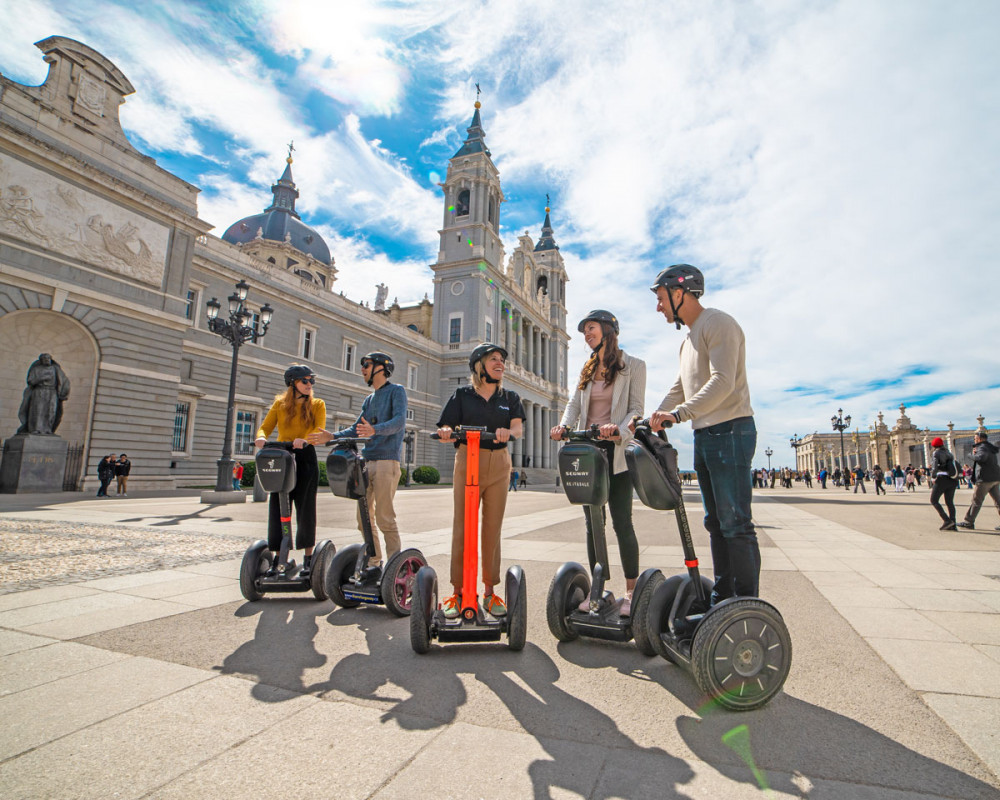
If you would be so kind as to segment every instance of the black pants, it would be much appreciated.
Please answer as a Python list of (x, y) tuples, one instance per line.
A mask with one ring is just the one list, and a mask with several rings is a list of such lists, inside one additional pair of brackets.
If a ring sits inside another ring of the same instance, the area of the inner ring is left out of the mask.
[[(937, 476), (934, 481), (930, 497), (930, 502), (935, 508), (944, 522), (956, 522), (956, 512), (954, 502), (954, 497), (958, 484), (958, 480), (942, 476)], [(939, 501), (942, 496), (943, 496), (948, 509), (948, 515), (946, 515)]]
[(877, 496), (880, 493), (884, 495), (886, 492), (884, 486), (884, 478), (874, 478), (873, 481), (876, 491)]
[[(292, 450), (296, 465), (296, 486), (290, 494), (290, 500), (295, 509), (296, 514), (295, 537), (295, 549), (311, 548), (315, 545), (316, 525), (316, 496), (318, 484), (318, 466), (315, 448), (310, 444), (302, 448)], [(269, 504), (268, 535), (268, 547), (273, 551), (279, 551), (282, 538), (279, 497), (278, 493), (271, 493)]]
[(100, 486), (96, 496), (107, 496), (107, 489), (110, 483), (110, 479), (106, 480), (104, 479), (100, 479)]
[[(612, 523), (617, 538), (625, 579), (637, 578), (639, 571), (639, 550), (632, 520), (632, 507), (633, 485), (629, 473), (625, 471), (619, 474), (611, 476), (608, 504), (611, 513)], [(590, 514), (585, 513), (587, 533), (587, 549), (592, 573), (597, 560)], [(614, 444), (602, 442), (598, 445), (606, 450), (609, 466), (613, 471), (614, 453)], [(604, 577), (610, 577), (609, 565), (603, 564)], [(601, 508), (602, 520), (607, 518), (606, 508)]]

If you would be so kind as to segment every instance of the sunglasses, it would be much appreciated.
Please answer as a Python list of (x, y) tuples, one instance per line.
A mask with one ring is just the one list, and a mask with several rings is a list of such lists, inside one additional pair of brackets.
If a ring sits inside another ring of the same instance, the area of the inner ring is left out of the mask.
[(315, 384), (316, 380), (315, 381), (315, 377), (312, 376), (304, 378), (298, 379), (299, 382), (311, 384)]
[(374, 363), (372, 361), (367, 359), (363, 359), (360, 363), (362, 369), (371, 367)]

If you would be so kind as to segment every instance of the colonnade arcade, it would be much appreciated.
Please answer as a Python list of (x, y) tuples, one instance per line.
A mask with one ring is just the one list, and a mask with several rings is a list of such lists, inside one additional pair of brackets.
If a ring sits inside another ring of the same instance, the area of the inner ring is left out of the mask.
[(559, 444), (549, 438), (549, 430), (559, 423), (562, 409), (556, 409), (521, 399), (527, 418), (525, 425), (525, 438), (514, 442), (512, 452), (513, 466), (546, 469), (556, 469), (558, 465), (557, 458)]

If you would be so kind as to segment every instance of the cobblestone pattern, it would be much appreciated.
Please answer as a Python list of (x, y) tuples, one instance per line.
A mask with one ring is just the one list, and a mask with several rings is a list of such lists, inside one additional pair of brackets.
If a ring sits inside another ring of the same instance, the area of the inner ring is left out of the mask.
[(50, 586), (147, 571), (188, 566), (194, 564), (242, 557), (247, 545), (245, 536), (237, 540), (231, 535), (212, 533), (195, 533), (146, 528), (68, 522), (41, 522), (0, 518), (0, 595)]

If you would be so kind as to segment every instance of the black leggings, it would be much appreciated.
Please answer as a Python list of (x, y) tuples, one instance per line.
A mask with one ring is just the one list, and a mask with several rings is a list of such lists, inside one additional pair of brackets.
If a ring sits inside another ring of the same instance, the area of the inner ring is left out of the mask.
[[(930, 497), (930, 502), (935, 508), (944, 522), (955, 522), (956, 518), (956, 514), (954, 502), (954, 497), (958, 484), (957, 480), (943, 476), (939, 476), (935, 478)], [(949, 514), (946, 515), (939, 501), (943, 495)]]
[[(612, 522), (618, 542), (625, 579), (635, 579), (639, 573), (639, 549), (632, 521), (632, 504), (633, 486), (629, 472), (624, 472), (611, 476), (609, 498), (607, 506), (610, 507)], [(585, 514), (587, 529), (587, 550), (592, 573), (597, 560), (590, 515)], [(603, 565), (605, 578), (610, 577), (610, 568), (607, 564)], [(609, 455), (609, 466), (613, 466), (613, 450)], [(602, 517), (606, 520), (606, 508), (601, 508)]]
[[(316, 526), (316, 497), (319, 473), (315, 448), (311, 445), (307, 445), (302, 448), (292, 450), (296, 465), (296, 486), (290, 494), (290, 500), (296, 511), (296, 522), (295, 529), (296, 549), (312, 548), (315, 544)], [(268, 535), (268, 548), (273, 551), (279, 551), (282, 538), (279, 497), (278, 493), (271, 493), (269, 504)]]

